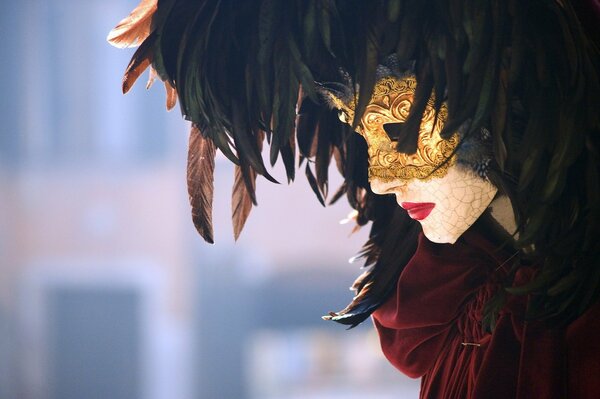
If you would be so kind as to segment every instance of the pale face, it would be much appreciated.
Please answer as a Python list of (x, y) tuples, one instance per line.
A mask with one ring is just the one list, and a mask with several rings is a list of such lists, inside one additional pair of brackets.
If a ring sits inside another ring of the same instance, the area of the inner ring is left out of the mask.
[[(394, 194), (399, 205), (406, 210), (409, 216), (418, 221), (422, 226), (424, 234), (430, 241), (438, 243), (453, 243), (477, 220), (490, 204), (497, 191), (496, 187), (470, 169), (458, 165), (455, 152), (460, 140), (458, 132), (446, 139), (439, 137), (448, 111), (443, 104), (437, 118), (433, 105), (433, 96), (429, 101), (422, 119), (415, 154), (406, 154), (397, 151), (397, 139), (389, 128), (395, 124), (403, 123), (410, 112), (417, 80), (411, 76), (402, 78), (384, 78), (375, 85), (373, 96), (361, 119), (357, 130), (365, 139), (368, 146), (369, 168), (369, 179), (372, 191), (378, 194)], [(340, 119), (345, 122), (351, 121), (354, 115), (353, 103), (347, 104), (332, 96), (334, 104), (341, 110)]]
[(438, 243), (454, 243), (481, 215), (487, 208), (497, 192), (496, 187), (473, 172), (457, 166), (451, 166), (443, 177), (430, 179), (426, 181), (415, 179), (409, 181), (398, 179), (386, 182), (376, 178), (371, 179), (371, 189), (378, 194), (394, 194), (399, 205), (407, 210), (409, 216), (418, 221), (422, 225), (423, 233), (430, 241)]

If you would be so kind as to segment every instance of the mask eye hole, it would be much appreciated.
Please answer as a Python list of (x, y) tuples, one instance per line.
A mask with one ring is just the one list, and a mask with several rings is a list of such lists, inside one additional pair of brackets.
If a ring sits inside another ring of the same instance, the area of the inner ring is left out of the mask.
[(400, 132), (402, 124), (403, 123), (397, 122), (399, 123), (387, 123), (383, 125), (383, 128), (390, 139), (391, 140), (397, 142), (399, 139)]

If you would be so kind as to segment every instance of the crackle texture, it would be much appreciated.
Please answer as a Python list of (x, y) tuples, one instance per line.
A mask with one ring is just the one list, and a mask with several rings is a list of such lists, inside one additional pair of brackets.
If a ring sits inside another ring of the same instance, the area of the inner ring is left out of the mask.
[(480, 177), (470, 170), (457, 166), (451, 166), (445, 176), (424, 181), (415, 179), (410, 181), (399, 179), (387, 182), (377, 178), (371, 179), (371, 189), (378, 194), (395, 194), (398, 204), (405, 202), (422, 203), (434, 203), (435, 207), (425, 219), (419, 221), (422, 226), (424, 235), (432, 242), (441, 243), (453, 243), (476, 221), (489, 205), (498, 190), (487, 180)]

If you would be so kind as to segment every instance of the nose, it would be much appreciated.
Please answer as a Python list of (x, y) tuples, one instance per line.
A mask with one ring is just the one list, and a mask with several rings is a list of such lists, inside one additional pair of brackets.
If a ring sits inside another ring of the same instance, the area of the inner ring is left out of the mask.
[(380, 179), (374, 178), (370, 183), (372, 191), (376, 194), (382, 195), (391, 194), (400, 194), (400, 195), (406, 191), (406, 183), (401, 181), (396, 180), (388, 182), (381, 181)]

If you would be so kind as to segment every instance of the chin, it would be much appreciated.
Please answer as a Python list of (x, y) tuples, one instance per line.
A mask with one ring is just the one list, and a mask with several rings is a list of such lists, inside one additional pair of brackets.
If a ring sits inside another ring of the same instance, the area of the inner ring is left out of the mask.
[(427, 228), (430, 226), (422, 225), (423, 233), (428, 240), (435, 243), (444, 244), (454, 244), (458, 239), (465, 231), (451, 233), (445, 232), (441, 232), (437, 229), (433, 228)]

